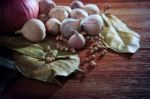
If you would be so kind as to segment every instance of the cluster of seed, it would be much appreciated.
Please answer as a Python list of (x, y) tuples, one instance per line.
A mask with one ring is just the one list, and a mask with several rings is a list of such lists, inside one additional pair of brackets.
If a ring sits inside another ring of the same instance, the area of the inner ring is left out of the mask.
[(74, 48), (70, 48), (66, 47), (63, 45), (59, 43), (56, 44), (56, 49), (60, 50), (61, 51), (67, 51), (65, 52), (71, 51), (72, 53), (76, 53), (76, 50)]
[(95, 60), (97, 56), (94, 54), (89, 57), (84, 59), (81, 63), (81, 65), (87, 64), (93, 67), (97, 66), (96, 65), (96, 64)]
[(47, 54), (41, 57), (41, 60), (47, 62), (45, 63), (50, 63), (56, 60), (56, 58), (53, 54), (52, 56), (52, 51), (50, 46), (49, 45), (47, 46), (42, 50), (45, 51)]
[(99, 38), (99, 36), (98, 35), (94, 36), (86, 35), (85, 37), (86, 41), (89, 41), (94, 42), (98, 40)]
[(69, 41), (62, 36), (64, 35), (57, 35), (56, 38), (57, 41), (62, 41), (66, 42)]

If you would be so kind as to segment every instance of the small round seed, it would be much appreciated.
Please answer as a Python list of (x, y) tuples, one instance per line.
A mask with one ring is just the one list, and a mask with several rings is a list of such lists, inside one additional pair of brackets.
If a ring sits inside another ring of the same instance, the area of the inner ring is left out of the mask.
[(62, 46), (60, 46), (60, 51), (63, 51), (64, 49), (64, 47)]
[(101, 55), (106, 55), (108, 51), (107, 50), (103, 50), (101, 53)]
[(74, 53), (77, 51), (73, 48), (71, 48), (71, 52)]
[(59, 40), (63, 40), (63, 36), (61, 35), (60, 34)]
[(93, 50), (96, 51), (99, 49), (96, 47), (94, 47)]
[(53, 61), (51, 57), (46, 57), (45, 59), (47, 63), (49, 63)]
[(56, 40), (59, 40), (59, 34), (56, 38)]
[(99, 39), (99, 36), (95, 36), (94, 39), (97, 40)]
[(90, 53), (93, 54), (94, 52), (93, 48), (92, 50), (91, 48)]
[(93, 55), (90, 57), (92, 60), (96, 58), (96, 55)]
[(67, 52), (69, 49), (67, 48), (63, 49)]
[(55, 61), (55, 57), (51, 57), (52, 61)]
[(90, 64), (90, 66), (95, 67), (97, 65), (95, 61), (91, 61)]

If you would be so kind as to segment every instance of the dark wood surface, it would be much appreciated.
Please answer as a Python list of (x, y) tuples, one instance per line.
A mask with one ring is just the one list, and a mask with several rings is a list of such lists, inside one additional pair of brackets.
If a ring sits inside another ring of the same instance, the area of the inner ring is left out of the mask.
[[(19, 99), (150, 99), (150, 0), (134, 0), (130, 1), (122, 0), (112, 0), (112, 9), (108, 11), (115, 15), (125, 22), (130, 27), (141, 35), (141, 48), (134, 54), (119, 54), (110, 50), (108, 54), (104, 57), (98, 61), (98, 66), (96, 67), (86, 75), (88, 77), (84, 81), (80, 83), (76, 76), (73, 75), (69, 77), (62, 80), (64, 86), (59, 86), (55, 84), (49, 84), (34, 80), (23, 77), (20, 78), (14, 82), (8, 87), (0, 98)], [(93, 2), (103, 9), (108, 4), (105, 2), (99, 2), (102, 0), (82, 0), (86, 3)], [(54, 0), (58, 3), (67, 5), (68, 0), (64, 0), (60, 1), (58, 0)], [(86, 50), (80, 53), (81, 59), (86, 56)]]

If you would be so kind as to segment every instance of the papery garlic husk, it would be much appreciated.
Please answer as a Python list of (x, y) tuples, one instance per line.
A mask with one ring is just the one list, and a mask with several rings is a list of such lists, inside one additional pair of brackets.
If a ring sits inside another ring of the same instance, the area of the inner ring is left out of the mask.
[(70, 18), (66, 19), (64, 19), (61, 24), (60, 28), (61, 34), (62, 32), (63, 37), (68, 38), (74, 34), (74, 30), (79, 31), (80, 31), (80, 22), (81, 20)]
[(63, 21), (65, 19), (69, 17), (69, 14), (65, 8), (56, 7), (52, 9), (51, 9), (48, 15), (50, 18), (55, 18), (59, 20), (59, 21)]
[(100, 9), (98, 8), (99, 7), (94, 4), (88, 4), (83, 7), (83, 8), (89, 15), (96, 14), (100, 14)]
[(80, 35), (77, 31), (73, 31), (75, 32), (69, 39), (68, 43), (69, 47), (77, 49), (80, 49), (84, 47), (85, 43), (85, 39), (81, 33)]
[(45, 23), (48, 21), (49, 17), (45, 14), (39, 14), (37, 19), (41, 20), (44, 24)]
[(69, 17), (71, 12), (72, 12), (72, 9), (68, 6), (63, 6), (59, 5), (55, 7), (60, 8), (66, 9), (67, 13), (68, 11)]
[(94, 14), (96, 15), (91, 15), (87, 17), (86, 17), (82, 20), (80, 24), (83, 31), (84, 31), (90, 35), (97, 35), (103, 30), (104, 24), (102, 17), (99, 15)]
[(70, 14), (70, 16), (71, 18), (80, 19), (84, 18), (88, 16), (88, 13), (82, 9), (76, 8), (75, 10), (74, 8)]
[(79, 8), (83, 8), (84, 6), (84, 5), (81, 1), (77, 0), (73, 1), (70, 5), (70, 6), (72, 9)]
[(57, 5), (51, 0), (40, 0), (39, 3), (39, 13), (42, 14), (48, 14), (49, 11)]
[(60, 24), (61, 24), (59, 20), (55, 18), (52, 18), (48, 20), (45, 25), (46, 26), (46, 30), (48, 34), (54, 35), (58, 35), (56, 34), (60, 33)]
[(45, 39), (46, 35), (46, 30), (43, 22), (37, 19), (31, 19), (25, 23), (21, 30), (15, 32), (17, 33), (15, 34), (20, 33), (28, 40), (34, 42), (39, 42)]

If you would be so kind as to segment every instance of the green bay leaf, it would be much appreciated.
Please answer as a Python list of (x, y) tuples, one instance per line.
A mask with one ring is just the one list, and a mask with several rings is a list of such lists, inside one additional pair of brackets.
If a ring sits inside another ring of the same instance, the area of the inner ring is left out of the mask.
[(139, 41), (140, 43), (140, 38), (139, 34), (135, 32), (128, 27), (126, 27), (128, 26), (116, 17), (114, 15), (108, 14), (107, 15), (103, 14), (102, 13), (102, 17), (105, 23), (105, 25), (104, 29), (101, 34), (103, 35), (101, 36), (103, 36), (106, 43), (108, 47), (118, 52), (125, 53), (134, 53), (138, 50), (140, 46)]

